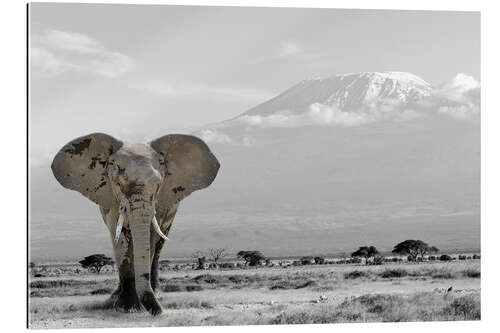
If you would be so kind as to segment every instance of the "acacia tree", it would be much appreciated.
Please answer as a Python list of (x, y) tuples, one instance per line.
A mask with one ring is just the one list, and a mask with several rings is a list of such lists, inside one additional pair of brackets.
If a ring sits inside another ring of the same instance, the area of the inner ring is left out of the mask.
[(217, 266), (218, 264), (219, 260), (226, 256), (226, 249), (224, 248), (210, 248), (208, 252), (211, 259)]
[(259, 251), (240, 251), (237, 253), (237, 257), (242, 259), (245, 260), (245, 265), (252, 266), (256, 266), (260, 265), (262, 261), (266, 259), (266, 257)]
[(365, 264), (367, 265), (370, 257), (371, 258), (375, 256), (375, 255), (379, 254), (379, 251), (373, 246), (361, 246), (361, 247), (350, 255), (353, 257), (361, 257), (365, 258)]
[(102, 268), (103, 267), (107, 265), (113, 265), (114, 261), (109, 257), (108, 257), (103, 254), (96, 254), (85, 257), (83, 260), (79, 261), (83, 268), (88, 268), (91, 272), (95, 272), (99, 274)]
[(424, 242), (420, 240), (406, 240), (394, 246), (392, 253), (405, 255), (409, 255), (415, 262), (419, 256), (423, 260), (424, 256), (429, 253), (436, 253), (440, 250), (434, 246), (431, 246)]

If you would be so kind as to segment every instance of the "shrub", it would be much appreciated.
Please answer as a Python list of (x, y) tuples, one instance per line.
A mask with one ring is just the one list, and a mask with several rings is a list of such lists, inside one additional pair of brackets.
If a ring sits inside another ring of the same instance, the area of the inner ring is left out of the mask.
[(384, 261), (384, 257), (380, 256), (375, 256), (377, 257), (374, 257), (372, 264), (375, 265), (381, 265), (383, 264), (385, 260)]
[(300, 263), (303, 265), (309, 265), (314, 263), (314, 258), (311, 256), (305, 256), (301, 258), (300, 259)]
[(347, 272), (344, 274), (344, 278), (347, 279), (355, 279), (365, 277), (369, 277), (369, 273), (365, 271), (355, 270), (353, 271)]
[(203, 289), (203, 287), (199, 285), (187, 285), (186, 286), (185, 285), (186, 291), (190, 292), (195, 291), (202, 291)]
[(316, 281), (312, 280), (308, 280), (310, 281), (307, 281), (301, 284), (295, 286), (294, 289), (300, 289), (313, 286), (317, 286), (317, 285)]
[(362, 259), (357, 257), (349, 259), (348, 263), (358, 264), (362, 263)]
[(92, 295), (98, 295), (111, 294), (113, 291), (113, 289), (109, 288), (100, 288), (95, 290), (94, 290), (89, 293)]
[(254, 251), (256, 250), (252, 251), (240, 251), (237, 253), (237, 257), (242, 259), (245, 260), (245, 264), (251, 266), (260, 266), (262, 263), (266, 258), (260, 251)]
[(193, 278), (194, 281), (199, 282), (201, 281), (207, 283), (211, 284), (215, 284), (220, 283), (225, 281), (225, 277), (221, 276), (214, 275), (210, 274), (201, 274), (203, 275), (199, 275)]
[(474, 254), (472, 257), (472, 259), (479, 259), (482, 257), (480, 255)]
[(316, 256), (315, 258), (314, 256), (314, 260), (315, 264), (324, 264), (325, 262), (325, 258), (320, 256)]
[(440, 256), (439, 259), (441, 261), (451, 261), (453, 258), (450, 256), (446, 254), (444, 254)]
[(30, 283), (30, 288), (35, 288), (42, 289), (53, 288), (66, 287), (70, 286), (73, 287), (86, 285), (89, 283), (85, 281), (73, 280), (46, 280), (44, 281), (34, 281)]
[(453, 279), (455, 278), (455, 274), (449, 271), (439, 271), (432, 274), (431, 277), (435, 279)]
[(231, 275), (233, 276), (229, 276), (228, 279), (230, 281), (237, 284), (241, 283), (246, 280), (244, 276), (240, 275)]
[(177, 284), (168, 284), (166, 285), (165, 285), (160, 289), (164, 292), (178, 292), (183, 291), (185, 290), (184, 286)]
[(270, 287), (270, 290), (283, 289), (296, 289), (293, 287), (295, 287), (291, 282), (287, 281), (279, 281)]
[(443, 313), (449, 315), (460, 318), (463, 320), (479, 320), (481, 317), (480, 308), (480, 304), (479, 299), (471, 295), (464, 295), (453, 300), (448, 306), (443, 309)]
[(469, 268), (469, 269), (464, 270), (462, 273), (465, 277), (474, 278), (478, 278), (482, 275), (481, 274), (479, 270)]
[(408, 275), (408, 273), (405, 269), (397, 268), (395, 269), (385, 269), (384, 271), (380, 273), (380, 277), (385, 278), (397, 278), (404, 277)]

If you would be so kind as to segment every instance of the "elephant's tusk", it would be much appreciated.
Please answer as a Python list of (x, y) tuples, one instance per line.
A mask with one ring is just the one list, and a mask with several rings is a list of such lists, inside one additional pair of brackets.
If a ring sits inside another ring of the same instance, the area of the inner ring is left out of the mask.
[(161, 230), (157, 220), (155, 216), (153, 216), (153, 218), (152, 223), (155, 230), (159, 235), (161, 237), (165, 240), (169, 240), (167, 236), (163, 234), (163, 232)]
[(117, 243), (121, 232), (121, 230), (123, 226), (123, 215), (121, 214), (120, 213), (117, 225), (116, 232), (114, 240), (115, 245)]

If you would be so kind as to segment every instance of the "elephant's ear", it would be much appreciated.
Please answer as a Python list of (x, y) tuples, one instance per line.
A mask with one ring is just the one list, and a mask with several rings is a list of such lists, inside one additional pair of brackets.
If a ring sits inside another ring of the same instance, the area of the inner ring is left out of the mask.
[(196, 137), (188, 135), (173, 134), (164, 136), (151, 142), (151, 147), (159, 153), (162, 157), (161, 163), (164, 167), (165, 177), (158, 194), (158, 206), (164, 211), (187, 196), (191, 193), (209, 186), (215, 178), (219, 169), (220, 164), (208, 147), (202, 140)]
[(124, 143), (108, 135), (100, 133), (94, 133), (75, 139), (64, 146), (55, 156), (51, 166), (52, 172), (59, 183), (66, 188), (77, 191), (94, 202), (107, 209), (111, 208), (116, 202), (107, 173), (108, 161), (109, 156), (120, 148)]

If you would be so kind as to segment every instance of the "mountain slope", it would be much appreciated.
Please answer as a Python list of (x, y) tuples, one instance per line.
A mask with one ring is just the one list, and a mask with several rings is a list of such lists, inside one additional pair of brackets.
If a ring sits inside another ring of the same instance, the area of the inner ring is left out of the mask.
[(383, 101), (389, 101), (407, 105), (420, 100), (431, 95), (432, 87), (427, 82), (415, 75), (403, 72), (364, 72), (360, 73), (343, 74), (325, 78), (305, 80), (283, 92), (274, 98), (255, 107), (242, 114), (250, 116), (255, 115), (268, 116), (276, 112), (285, 111), (296, 114), (306, 111), (311, 104), (317, 103), (336, 107), (342, 110), (351, 110)]

